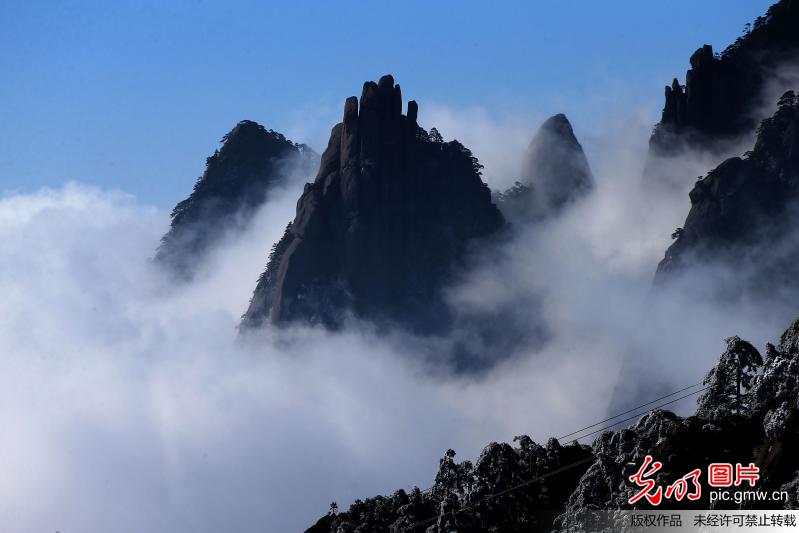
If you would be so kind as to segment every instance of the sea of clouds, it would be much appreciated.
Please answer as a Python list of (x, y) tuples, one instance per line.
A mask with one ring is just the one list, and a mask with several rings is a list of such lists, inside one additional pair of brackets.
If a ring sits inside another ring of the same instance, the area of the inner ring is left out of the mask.
[[(0, 521), (4, 531), (119, 532), (298, 531), (312, 524), (334, 499), (343, 509), (353, 500), (433, 481), (438, 457), (453, 447), (461, 459), (474, 459), (485, 444), (526, 433), (538, 441), (564, 434), (664, 393), (699, 382), (722, 349), (724, 336), (738, 334), (760, 346), (787, 326), (787, 309), (723, 308), (680, 293), (654, 299), (650, 286), (656, 265), (689, 208), (687, 193), (695, 177), (711, 167), (707, 156), (681, 160), (674, 173), (686, 175), (685, 185), (654, 195), (640, 182), (651, 118), (633, 114), (584, 137), (575, 125), (597, 181), (594, 192), (559, 218), (523, 230), (491, 261), (473, 269), (451, 293), (454, 304), (484, 310), (537, 304), (549, 335), (546, 344), (521, 348), (489, 370), (474, 374), (446, 372), (418, 354), (419, 342), (401, 334), (381, 336), (362, 323), (336, 333), (307, 328), (266, 331), (244, 342), (236, 330), (271, 247), (291, 219), (302, 184), (299, 180), (273, 195), (244, 233), (232, 234), (206, 259), (195, 281), (177, 285), (150, 260), (169, 223), (168, 213), (124, 193), (72, 183), (28, 193), (7, 192), (0, 197)], [(460, 138), (486, 164), (485, 179), (498, 189), (510, 184), (533, 128), (497, 119), (480, 110), (431, 109), (428, 127), (437, 125), (447, 139)], [(682, 413), (693, 410), (691, 399), (673, 406)]]

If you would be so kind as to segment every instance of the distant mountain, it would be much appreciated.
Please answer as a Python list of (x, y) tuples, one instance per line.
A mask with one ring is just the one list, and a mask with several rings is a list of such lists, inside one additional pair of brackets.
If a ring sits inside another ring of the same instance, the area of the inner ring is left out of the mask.
[(541, 126), (529, 146), (525, 155), (521, 178), (513, 187), (495, 197), (498, 206), (509, 221), (516, 223), (521, 223), (545, 217), (559, 211), (568, 204), (582, 197), (593, 187), (594, 180), (582, 147), (576, 138), (571, 125), (565, 115), (558, 114), (546, 120)]
[[(667, 486), (696, 468), (701, 468), (705, 490), (697, 501), (664, 499), (659, 509), (686, 509), (739, 508), (733, 501), (711, 503), (704, 475), (710, 462), (754, 464), (761, 470), (756, 489), (767, 492), (786, 491), (791, 497), (786, 501), (744, 502), (740, 508), (796, 509), (799, 499), (799, 319), (786, 330), (777, 346), (767, 343), (763, 356), (749, 343), (737, 337), (726, 338), (726, 348), (715, 367), (706, 376), (695, 416), (683, 418), (665, 410), (652, 409), (631, 427), (601, 433), (590, 448), (575, 443), (563, 446), (553, 438), (543, 447), (524, 436), (515, 438), (519, 445), (490, 443), (475, 462), (455, 462), (452, 449), (442, 458), (431, 490), (399, 490), (390, 495), (357, 500), (346, 509), (331, 505), (331, 511), (320, 519), (305, 533), (382, 532), (434, 533), (499, 531), (508, 533), (591, 532), (613, 533), (624, 530), (628, 522), (599, 527), (594, 524), (596, 510), (631, 509), (628, 501), (639, 489), (628, 480), (650, 455), (665, 466), (656, 477), (658, 485)], [(651, 509), (644, 499), (634, 505), (638, 509)], [(746, 485), (729, 490), (747, 490)]]
[(662, 159), (678, 156), (687, 150), (707, 150), (724, 153), (736, 139), (745, 134), (750, 134), (766, 115), (770, 99), (796, 82), (799, 64), (799, 0), (783, 0), (769, 8), (765, 16), (757, 18), (753, 24), (746, 26), (745, 34), (720, 54), (714, 54), (712, 47), (707, 44), (697, 50), (690, 58), (691, 67), (686, 73), (684, 86), (675, 78), (670, 86), (665, 87), (665, 103), (660, 121), (656, 126), (651, 137), (649, 158), (645, 172), (647, 180), (658, 182), (690, 179), (690, 176), (671, 176), (674, 167)]
[(724, 296), (761, 294), (769, 297), (774, 289), (799, 288), (795, 274), (795, 266), (799, 260), (799, 240), (795, 236), (799, 211), (799, 98), (790, 90), (780, 98), (775, 114), (761, 123), (753, 149), (743, 156), (728, 159), (697, 182), (690, 194), (691, 208), (683, 226), (674, 233), (675, 241), (667, 250), (657, 269), (656, 282), (662, 284), (689, 268), (700, 266), (716, 266), (736, 271), (736, 281), (723, 288)]
[(196, 183), (190, 196), (176, 205), (172, 213), (171, 227), (164, 236), (155, 256), (155, 261), (166, 266), (181, 277), (191, 277), (198, 263), (226, 232), (246, 226), (257, 209), (267, 201), (272, 190), (286, 184), (292, 174), (311, 175), (318, 161), (318, 155), (305, 145), (293, 143), (280, 134), (251, 121), (244, 120), (238, 123), (222, 140), (222, 147), (206, 160), (206, 170)]
[(279, 324), (301, 322), (338, 328), (349, 313), (379, 324), (395, 324), (417, 333), (440, 333), (450, 326), (453, 319), (442, 292), (464, 265), (471, 247), (479, 246), (478, 240), (496, 233), (505, 224), (502, 216), (491, 200), (491, 193), (481, 178), (481, 166), (468, 149), (456, 141), (444, 142), (434, 130), (429, 134), (417, 125), (417, 103), (408, 101), (407, 115), (403, 115), (400, 86), (388, 75), (376, 82), (365, 82), (361, 98), (351, 97), (345, 101), (343, 121), (333, 128), (315, 181), (307, 185), (297, 205), (296, 216), (274, 248), (242, 322), (243, 329), (256, 328), (266, 323)]

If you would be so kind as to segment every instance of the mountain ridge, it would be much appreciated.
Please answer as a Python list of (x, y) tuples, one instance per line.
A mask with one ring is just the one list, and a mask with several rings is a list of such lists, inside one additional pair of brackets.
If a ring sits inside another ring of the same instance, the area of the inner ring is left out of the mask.
[(691, 208), (682, 227), (674, 233), (675, 241), (667, 250), (656, 271), (655, 284), (661, 286), (681, 272), (697, 266), (718, 266), (735, 269), (746, 274), (746, 283), (726, 288), (721, 293), (735, 292), (742, 294), (750, 285), (762, 285), (751, 289), (768, 296), (776, 286), (798, 288), (791, 281), (790, 264), (799, 257), (799, 243), (794, 242), (791, 233), (797, 222), (795, 212), (799, 206), (799, 99), (793, 91), (787, 91), (779, 100), (776, 113), (762, 122), (753, 149), (742, 156), (728, 159), (698, 181), (690, 193)]
[[(793, 73), (799, 66), (799, 0), (782, 0), (769, 8), (764, 16), (758, 17), (738, 39), (720, 54), (714, 53), (712, 45), (705, 44), (692, 54), (684, 85), (675, 78), (665, 89), (663, 109), (661, 119), (653, 130), (649, 143), (649, 155), (644, 173), (647, 183), (683, 183), (687, 176), (674, 176), (667, 160), (697, 149), (725, 155), (741, 137), (751, 134), (762, 119), (766, 118), (772, 99), (799, 81)], [(782, 88), (769, 86), (786, 73), (789, 79), (778, 81)], [(775, 95), (768, 94), (769, 90), (777, 90)]]
[(306, 145), (293, 143), (274, 130), (268, 130), (254, 121), (242, 120), (221, 139), (222, 146), (206, 159), (206, 169), (196, 182), (190, 195), (176, 205), (171, 214), (170, 228), (163, 237), (153, 260), (179, 277), (190, 278), (208, 251), (221, 241), (226, 232), (242, 229), (248, 224), (257, 209), (267, 201), (271, 191), (288, 183), (293, 172), (309, 173), (318, 156)]

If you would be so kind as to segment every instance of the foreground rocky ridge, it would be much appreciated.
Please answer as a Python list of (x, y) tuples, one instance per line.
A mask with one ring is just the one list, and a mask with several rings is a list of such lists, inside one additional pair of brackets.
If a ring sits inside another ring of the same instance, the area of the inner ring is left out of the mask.
[(688, 149), (725, 152), (727, 147), (739, 137), (754, 131), (769, 105), (770, 91), (777, 90), (779, 85), (792, 82), (799, 61), (799, 0), (783, 0), (769, 8), (766, 14), (747, 27), (745, 34), (720, 54), (715, 54), (710, 44), (699, 48), (690, 58), (691, 67), (686, 73), (684, 86), (675, 78), (670, 86), (665, 87), (665, 102), (660, 122), (656, 125), (650, 140), (649, 161), (645, 173), (648, 180), (656, 182), (673, 182), (690, 178), (686, 176), (670, 176), (673, 166), (661, 160), (681, 155)]
[[(476, 462), (455, 463), (452, 449), (441, 459), (433, 487), (425, 492), (417, 489), (357, 501), (343, 513), (335, 506), (307, 531), (311, 533), (400, 532), (429, 533), (495, 531), (511, 532), (594, 531), (585, 525), (593, 510), (632, 508), (627, 500), (639, 490), (626, 479), (641, 465), (646, 454), (665, 464), (655, 481), (660, 485), (667, 485), (697, 467), (706, 468), (711, 462), (754, 463), (761, 469), (757, 490), (787, 490), (794, 499), (783, 502), (760, 502), (763, 509), (782, 505), (787, 509), (795, 508), (799, 472), (799, 319), (784, 332), (777, 346), (767, 343), (763, 356), (750, 344), (737, 337), (730, 337), (717, 365), (706, 376), (696, 415), (684, 418), (663, 410), (651, 410), (630, 428), (602, 433), (589, 448), (575, 443), (563, 447), (553, 438), (543, 447), (524, 437), (516, 437), (517, 446), (493, 443), (485, 448)], [(702, 498), (694, 502), (665, 500), (659, 508), (713, 508), (705, 490)]]
[[(380, 496), (353, 503), (347, 511), (339, 513), (333, 505), (329, 513), (308, 529), (306, 533), (333, 533), (398, 531), (419, 532), (468, 532), (487, 531), (489, 526), (498, 531), (547, 531), (591, 460), (590, 447), (576, 444), (562, 445), (555, 439), (550, 439), (545, 446), (538, 445), (526, 436), (518, 436), (516, 448), (506, 443), (491, 443), (482, 452), (476, 462), (465, 461), (457, 463), (454, 450), (448, 450), (440, 461), (433, 486), (425, 491), (415, 488), (408, 492), (401, 489), (387, 497)], [(512, 490), (502, 499), (490, 498), (492, 494), (510, 489), (537, 477), (543, 478), (518, 490)], [(576, 462), (581, 463), (562, 472), (559, 469)]]
[(429, 134), (417, 125), (418, 104), (408, 101), (407, 115), (402, 113), (402, 92), (391, 76), (383, 76), (378, 83), (365, 82), (360, 102), (355, 96), (346, 99), (343, 121), (333, 128), (315, 182), (307, 185), (298, 202), (296, 216), (274, 248), (242, 322), (243, 329), (257, 328), (266, 323), (283, 324), (299, 321), (337, 329), (350, 314), (380, 324), (393, 323), (420, 334), (445, 332), (454, 320), (442, 294), (445, 286), (452, 282), (477, 239), (495, 234), (505, 223), (480, 175), (480, 165), (470, 151), (457, 141), (444, 142), (436, 132)]
[(171, 227), (163, 237), (154, 259), (181, 277), (191, 277), (204, 256), (229, 231), (243, 228), (250, 221), (256, 210), (268, 200), (271, 191), (287, 184), (292, 174), (311, 175), (319, 157), (306, 145), (292, 143), (280, 134), (251, 121), (246, 120), (238, 123), (222, 140), (222, 147), (206, 160), (206, 170), (196, 183), (190, 196), (176, 205), (171, 214)]
[[(593, 445), (596, 461), (581, 479), (558, 523), (580, 524), (591, 510), (629, 508), (627, 501), (636, 491), (625, 479), (624, 473), (629, 471), (628, 465), (640, 466), (648, 453), (667, 467), (655, 478), (659, 485), (668, 484), (697, 467), (704, 468), (711, 462), (754, 463), (760, 468), (761, 477), (757, 484), (757, 490), (788, 492), (793, 498), (783, 502), (747, 502), (747, 508), (771, 509), (776, 508), (794, 509), (797, 503), (795, 486), (799, 485), (799, 350), (799, 321), (794, 321), (781, 337), (778, 345), (766, 344), (764, 358), (748, 343), (736, 337), (730, 338), (717, 366), (706, 375), (704, 383), (707, 389), (699, 401), (699, 407), (695, 416), (682, 418), (666, 411), (653, 411), (633, 426), (619, 432), (603, 434)], [(733, 502), (711, 503), (705, 490), (702, 498), (694, 502), (665, 500), (659, 508), (737, 508)], [(738, 370), (750, 381), (738, 388), (735, 383)], [(586, 531), (580, 528), (569, 531)]]

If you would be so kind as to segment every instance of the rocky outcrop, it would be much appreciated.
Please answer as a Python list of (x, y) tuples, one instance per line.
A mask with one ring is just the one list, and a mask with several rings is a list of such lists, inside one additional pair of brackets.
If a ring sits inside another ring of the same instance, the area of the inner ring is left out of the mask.
[(443, 290), (463, 264), (475, 240), (496, 233), (504, 224), (503, 217), (491, 201), (490, 192), (481, 179), (480, 166), (469, 150), (456, 141), (444, 142), (436, 135), (428, 135), (417, 123), (418, 105), (408, 101), (407, 114), (403, 115), (401, 91), (391, 76), (383, 76), (378, 83), (365, 82), (361, 98), (351, 97), (345, 101), (343, 120), (333, 128), (314, 183), (307, 184), (297, 206), (296, 216), (272, 252), (241, 324), (246, 329), (269, 323), (282, 324), (298, 321), (337, 328), (349, 313), (380, 324), (393, 323), (422, 334), (445, 331), (453, 318), (443, 298)]
[[(646, 454), (665, 464), (657, 478), (658, 484), (665, 485), (698, 467), (704, 469), (712, 462), (755, 464), (761, 470), (756, 489), (767, 492), (789, 490), (799, 484), (799, 386), (799, 319), (782, 334), (778, 347), (767, 343), (763, 359), (750, 344), (736, 337), (727, 339), (727, 347), (718, 365), (708, 373), (704, 383), (707, 388), (699, 400), (697, 416), (682, 418), (665, 411), (653, 411), (632, 427), (618, 432), (605, 433), (594, 442), (593, 449), (596, 460), (581, 479), (558, 523), (580, 524), (592, 509), (629, 509), (628, 498), (636, 492), (623, 475), (640, 467)], [(659, 508), (700, 509), (739, 507), (734, 501), (710, 503), (706, 489), (699, 501), (664, 501)], [(794, 499), (786, 501), (743, 502), (742, 507), (768, 509), (779, 508), (794, 509)], [(719, 376), (726, 372), (729, 387), (718, 388)], [(738, 364), (730, 366), (724, 361), (737, 354), (747, 354), (745, 358), (731, 358)], [(751, 378), (740, 383), (740, 374)], [(735, 399), (736, 395), (744, 398), (740, 403)], [(579, 527), (568, 531), (585, 531)], [(750, 367), (746, 361), (757, 363)], [(703, 484), (707, 488), (703, 472)]]
[(762, 122), (753, 150), (743, 156), (728, 159), (697, 182), (690, 194), (691, 208), (684, 224), (674, 235), (675, 241), (668, 249), (657, 270), (656, 283), (661, 284), (692, 267), (701, 266), (736, 269), (735, 281), (722, 288), (721, 295), (731, 296), (760, 293), (767, 296), (776, 288), (796, 287), (793, 265), (799, 256), (799, 241), (793, 237), (799, 199), (799, 98), (790, 90), (779, 99), (777, 113)]
[(674, 166), (663, 159), (678, 156), (688, 149), (707, 150), (724, 153), (731, 143), (742, 135), (751, 133), (764, 117), (763, 113), (768, 107), (769, 90), (776, 90), (778, 85), (795, 81), (799, 58), (799, 0), (783, 0), (769, 8), (766, 14), (747, 27), (746, 33), (720, 54), (715, 54), (710, 44), (699, 48), (690, 58), (690, 68), (686, 73), (684, 86), (676, 78), (665, 90), (665, 102), (660, 122), (656, 126), (651, 137), (649, 158), (645, 174), (648, 180), (662, 181), (675, 180), (670, 174)]
[(206, 170), (196, 183), (190, 196), (176, 205), (172, 213), (171, 227), (164, 236), (155, 256), (156, 262), (165, 265), (180, 276), (190, 277), (206, 253), (227, 232), (243, 227), (248, 223), (258, 207), (268, 200), (270, 191), (286, 184), (293, 172), (303, 176), (311, 175), (319, 156), (305, 145), (293, 143), (280, 134), (251, 121), (244, 120), (238, 123), (222, 140), (222, 147), (206, 160)]
[[(710, 502), (706, 474), (707, 465), (714, 462), (754, 464), (761, 470), (756, 489), (768, 492), (787, 491), (791, 497), (788, 501), (743, 502), (741, 508), (794, 509), (797, 501), (794, 491), (799, 482), (799, 319), (784, 332), (778, 345), (766, 344), (764, 357), (749, 343), (735, 336), (726, 340), (727, 346), (718, 363), (705, 377), (697, 415), (684, 418), (660, 409), (650, 410), (631, 426), (617, 431), (605, 431), (588, 447), (574, 443), (563, 447), (553, 438), (543, 447), (524, 436), (515, 438), (519, 445), (490, 443), (473, 465), (470, 461), (456, 462), (450, 449), (441, 460), (434, 484), (429, 490), (396, 491), (393, 495), (357, 500), (344, 512), (335, 505), (309, 529), (308, 533), (371, 532), (407, 531), (414, 533), (444, 533), (450, 531), (552, 532), (615, 532), (623, 529), (615, 523), (606, 528), (594, 526), (595, 511), (634, 508), (627, 501), (639, 490), (628, 478), (639, 469), (648, 454), (664, 465), (654, 478), (657, 484), (665, 487), (696, 468), (703, 470), (700, 480), (705, 489), (698, 500), (663, 499), (658, 509), (684, 509), (737, 508), (735, 500)], [(639, 509), (651, 508), (645, 499), (633, 505)], [(748, 489), (746, 485), (730, 491)]]
[(525, 156), (521, 178), (513, 187), (496, 196), (497, 204), (509, 221), (516, 223), (522, 223), (543, 218), (558, 212), (568, 204), (584, 196), (593, 187), (593, 178), (584, 151), (575, 136), (571, 125), (566, 116), (558, 113), (544, 122), (529, 145)]
[[(544, 447), (525, 436), (518, 436), (515, 447), (505, 443), (492, 443), (485, 447), (476, 461), (456, 462), (454, 450), (448, 450), (440, 461), (433, 486), (424, 491), (414, 488), (409, 492), (399, 490), (390, 496), (380, 496), (353, 503), (348, 510), (338, 513), (333, 505), (330, 513), (318, 520), (306, 533), (330, 533), (363, 531), (376, 532), (405, 531), (411, 533), (460, 531), (549, 532), (557, 509), (562, 509), (570, 492), (589, 464), (591, 453), (589, 447), (576, 444), (563, 445), (551, 438)], [(583, 466), (560, 471), (563, 467), (580, 462)], [(493, 497), (505, 491), (509, 492), (501, 498)], [(532, 483), (528, 481), (541, 478)]]

